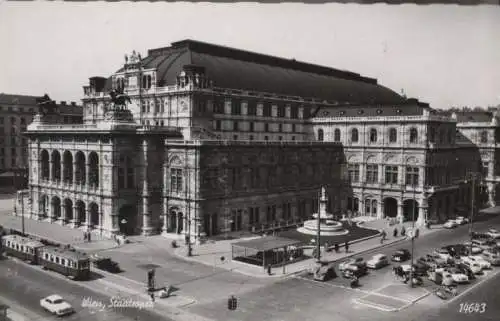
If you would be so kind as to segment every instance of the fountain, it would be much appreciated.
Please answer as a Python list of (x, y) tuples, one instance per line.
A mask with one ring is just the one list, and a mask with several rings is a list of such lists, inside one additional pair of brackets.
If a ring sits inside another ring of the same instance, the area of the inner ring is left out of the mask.
[(333, 220), (333, 215), (326, 212), (327, 202), (326, 189), (322, 187), (319, 208), (319, 213), (314, 213), (313, 215), (314, 219), (305, 221), (303, 226), (298, 228), (297, 231), (304, 234), (313, 235), (317, 235), (318, 231), (318, 214), (319, 216), (319, 231), (321, 235), (326, 236), (335, 236), (348, 234), (350, 232), (348, 230), (343, 228), (343, 223)]

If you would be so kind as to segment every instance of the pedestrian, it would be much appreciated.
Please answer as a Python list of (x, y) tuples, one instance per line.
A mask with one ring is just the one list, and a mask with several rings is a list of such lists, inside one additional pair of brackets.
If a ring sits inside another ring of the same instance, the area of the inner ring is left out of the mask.
[(152, 292), (151, 291), (150, 295), (152, 302), (155, 302), (154, 293)]
[(346, 241), (345, 244), (345, 250), (347, 254), (349, 252), (349, 248), (348, 241)]
[(393, 236), (394, 238), (397, 237), (398, 233), (398, 232), (397, 228), (394, 228), (393, 232)]
[(85, 243), (87, 240), (86, 232), (83, 232), (83, 239)]
[(335, 252), (338, 253), (339, 253), (339, 244), (337, 243), (335, 243), (334, 248), (335, 248)]
[(272, 273), (271, 269), (271, 265), (270, 263), (267, 267), (267, 271), (268, 275), (271, 275)]
[(386, 233), (384, 229), (381, 234), (381, 238), (380, 242), (381, 244), (385, 241), (386, 237)]
[(87, 232), (87, 236), (89, 244), (91, 241), (91, 233), (89, 232)]

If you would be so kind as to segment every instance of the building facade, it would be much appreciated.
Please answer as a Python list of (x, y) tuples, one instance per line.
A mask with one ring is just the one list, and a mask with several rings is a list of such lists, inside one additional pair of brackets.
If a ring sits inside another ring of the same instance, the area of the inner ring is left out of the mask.
[(197, 238), (244, 230), (258, 231), (299, 223), (317, 211), (320, 186), (327, 186), (330, 212), (339, 215), (348, 210), (362, 215), (399, 217), (423, 222), (428, 219), (451, 217), (462, 202), (467, 207), (470, 182), (465, 180), (467, 171), (481, 169), (477, 145), (457, 139), (457, 118), (440, 115), (428, 106), (414, 99), (407, 99), (378, 84), (376, 80), (350, 72), (189, 40), (174, 43), (169, 47), (149, 50), (145, 59), (135, 52), (125, 58), (124, 66), (109, 77), (92, 77), (84, 88), (82, 124), (68, 126), (46, 114), (39, 114), (28, 128), (30, 175), (28, 195), (32, 205), (29, 214), (32, 218), (84, 227), (100, 233), (191, 235)]
[[(0, 93), (0, 173), (26, 167), (28, 164), (27, 150), (28, 142), (27, 138), (22, 136), (22, 133), (27, 130), (27, 125), (31, 123), (38, 109), (35, 96), (15, 95)], [(83, 118), (83, 112), (82, 107), (73, 102), (67, 104), (63, 100), (58, 104), (63, 123), (68, 124), (74, 124), (81, 123)]]

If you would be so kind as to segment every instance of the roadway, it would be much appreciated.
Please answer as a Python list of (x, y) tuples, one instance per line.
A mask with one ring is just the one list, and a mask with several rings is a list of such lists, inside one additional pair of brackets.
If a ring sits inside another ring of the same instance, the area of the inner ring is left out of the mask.
[[(461, 320), (490, 320), (494, 315), (497, 320), (500, 299), (495, 284), (500, 285), (500, 267), (495, 267), (467, 285), (459, 287), (459, 295), (451, 302), (441, 300), (430, 292), (437, 286), (425, 279), (425, 286), (413, 289), (394, 278), (391, 267), (387, 267), (374, 271), (370, 271), (369, 275), (360, 278), (361, 288), (351, 289), (342, 277), (323, 283), (313, 281), (303, 276), (290, 278), (238, 296), (239, 302), (238, 311), (228, 311), (224, 309), (225, 302), (190, 306), (189, 311), (217, 320), (287, 320), (291, 321), (306, 320), (324, 321), (333, 319), (337, 321), (352, 320), (439, 320)], [(414, 257), (417, 258), (435, 249), (448, 244), (460, 243), (468, 239), (469, 226), (465, 225), (452, 230), (445, 230), (432, 233), (416, 239)], [(366, 259), (377, 253), (391, 255), (399, 248), (411, 249), (411, 241), (406, 241), (369, 251), (359, 255)], [(459, 312), (459, 304), (467, 302), (486, 303), (486, 313), (467, 314)], [(500, 227), (500, 216), (474, 223), (474, 231), (484, 231), (491, 227)]]
[[(65, 320), (80, 321), (90, 321), (94, 320), (103, 321), (137, 320), (154, 321), (158, 320), (168, 321), (173, 320), (165, 316), (157, 315), (152, 307), (142, 309), (134, 308), (108, 307), (103, 310), (82, 306), (83, 298), (90, 298), (91, 300), (109, 304), (113, 294), (100, 286), (94, 281), (79, 282), (70, 280), (54, 272), (44, 271), (38, 266), (31, 266), (14, 259), (1, 259), (0, 264), (0, 301), (4, 301), (15, 309), (17, 305), (22, 311), (15, 311), (26, 315), (31, 320), (44, 320), (51, 321), (60, 319), (44, 311), (39, 305), (40, 299), (51, 294), (58, 294), (62, 296), (75, 308), (76, 313), (64, 318)], [(121, 298), (129, 298), (146, 304), (144, 299), (130, 297), (122, 294)]]

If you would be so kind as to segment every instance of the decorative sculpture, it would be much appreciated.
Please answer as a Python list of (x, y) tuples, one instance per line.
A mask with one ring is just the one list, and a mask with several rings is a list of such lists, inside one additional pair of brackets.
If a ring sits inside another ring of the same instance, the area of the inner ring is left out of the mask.
[(54, 101), (52, 101), (48, 95), (49, 94), (45, 94), (44, 96), (37, 98), (36, 99), (36, 103), (39, 108), (39, 112), (44, 115), (50, 114), (54, 112), (57, 108), (57, 106)]
[(109, 94), (114, 105), (119, 106), (125, 106), (126, 104), (126, 102), (131, 103), (131, 101), (129, 97), (121, 91), (115, 90), (113, 90), (109, 92)]

